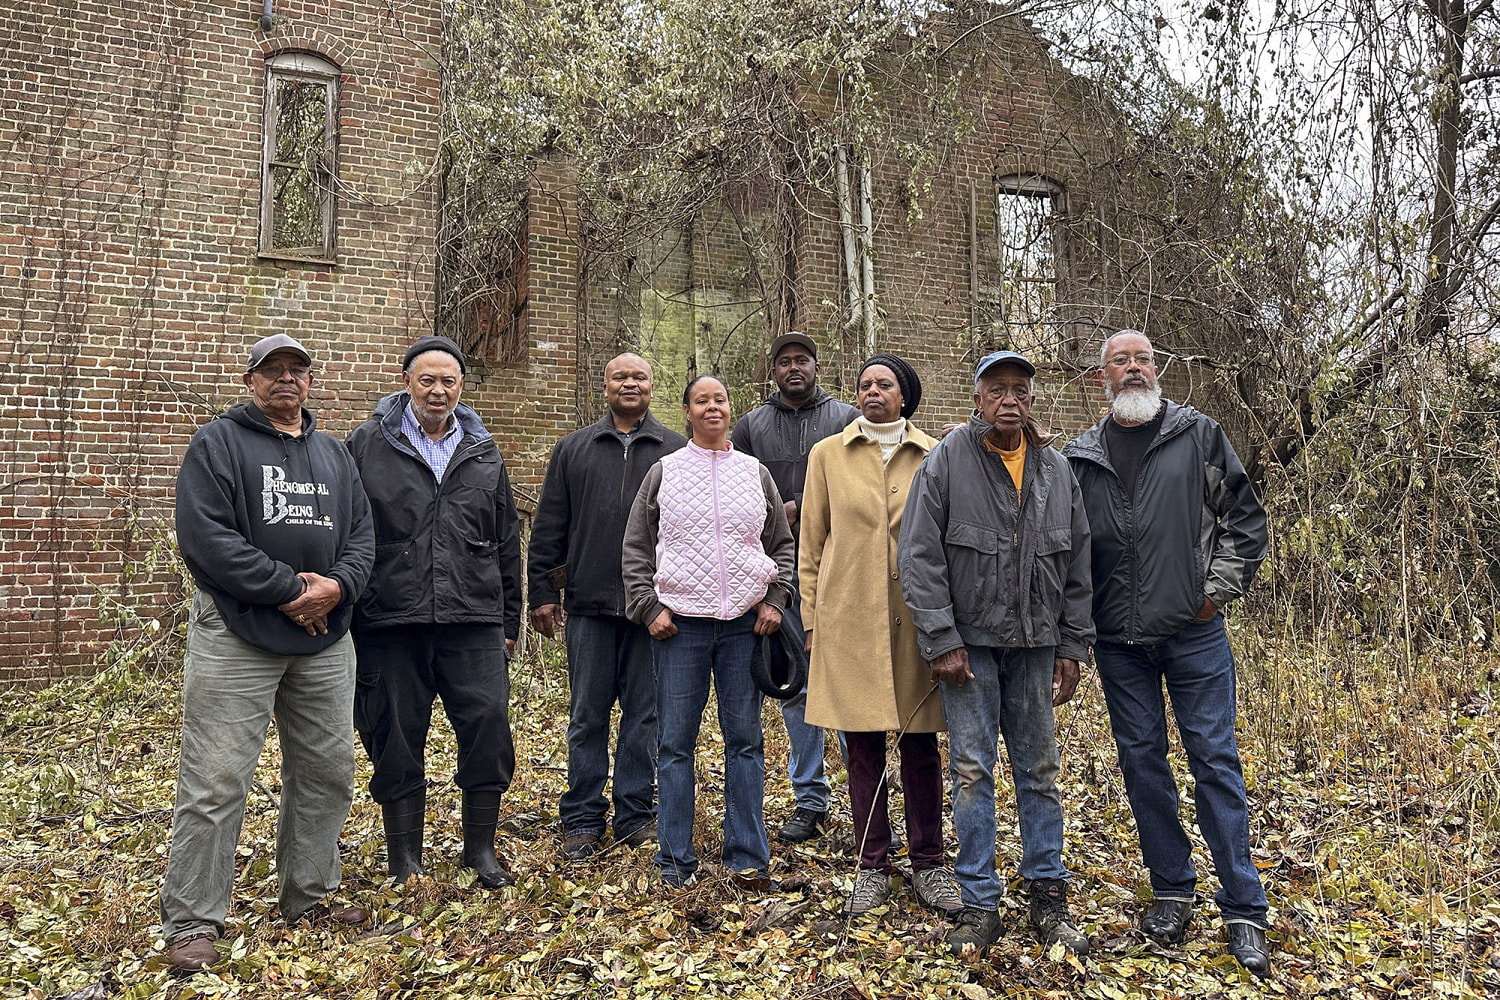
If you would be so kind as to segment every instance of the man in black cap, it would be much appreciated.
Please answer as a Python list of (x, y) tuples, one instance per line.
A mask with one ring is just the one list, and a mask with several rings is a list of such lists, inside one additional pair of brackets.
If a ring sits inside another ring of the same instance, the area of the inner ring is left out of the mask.
[(1073, 697), (1093, 636), (1089, 530), (1081, 493), (1067, 462), (1031, 420), (1033, 364), (1013, 351), (997, 351), (981, 359), (975, 373), (975, 416), (931, 450), (916, 474), (904, 512), (897, 557), (902, 590), (918, 632), (920, 650), (938, 681), (949, 733), (952, 811), (959, 847), (956, 871), (964, 908), (946, 942), (956, 955), (972, 947), (982, 952), (999, 938), (1002, 885), (996, 870), (995, 767), (998, 741), (1003, 735), (1013, 778), (1022, 845), (1019, 871), (1030, 897), (1029, 921), (1046, 945), (1058, 944), (1078, 955), (1087, 954), (1089, 940), (1072, 922), (1067, 903), (1068, 872), (1063, 863), (1063, 812), (1056, 782), (1060, 767), (1052, 709)]
[[(778, 390), (737, 422), (731, 436), (734, 447), (758, 459), (769, 470), (785, 504), (788, 521), (795, 538), (809, 452), (818, 441), (838, 433), (859, 415), (857, 408), (835, 399), (818, 386), (817, 345), (808, 335), (793, 331), (776, 338), (771, 344), (772, 378)], [(822, 729), (805, 723), (806, 692), (782, 702), (782, 713), (788, 736), (788, 770), (795, 797), (795, 812), (776, 835), (783, 842), (800, 843), (822, 835), (828, 815), (830, 788), (824, 769), (824, 734)], [(793, 598), (788, 612), (798, 614), (799, 598)]]
[(304, 406), (313, 383), (312, 358), (303, 345), (282, 333), (254, 344), (242, 379), (252, 395), (197, 431), (184, 456), (176, 490), (176, 531), (182, 555), (197, 584), (189, 620), (184, 668), (182, 737), (170, 856), (160, 902), (167, 963), (186, 972), (215, 965), (234, 878), (234, 852), (243, 821), (246, 799), (271, 719), (275, 718), (282, 755), (282, 794), (276, 849), (280, 912), (289, 923), (306, 917), (355, 925), (368, 918), (364, 909), (322, 902), (341, 884), (338, 837), (353, 798), (354, 757), (349, 728), (355, 660), (348, 633), (355, 600), (369, 576), (376, 548), (370, 510), (355, 466), (337, 440), (315, 431), (315, 418)]
[(494, 844), (500, 798), (513, 779), (514, 753), (508, 717), (509, 682), (507, 656), (520, 632), (521, 599), (518, 518), (503, 457), (475, 411), (460, 403), (465, 367), (463, 351), (449, 338), (428, 335), (415, 341), (403, 357), (403, 390), (380, 400), (372, 416), (351, 433), (347, 444), (365, 480), (376, 526), (376, 560), (370, 584), (357, 604), (354, 631), (359, 663), (353, 720), (374, 767), (368, 789), (382, 808), (390, 874), (399, 882), (420, 872), (426, 800), (425, 748), (434, 698), (440, 696), (459, 745), (456, 782), (462, 791), (463, 867), (474, 869), (479, 886), (496, 889), (514, 881), (498, 864)]

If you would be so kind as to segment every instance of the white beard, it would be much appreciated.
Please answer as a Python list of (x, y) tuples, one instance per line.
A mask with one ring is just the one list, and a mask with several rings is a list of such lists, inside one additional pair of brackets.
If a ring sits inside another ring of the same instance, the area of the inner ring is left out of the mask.
[(1148, 422), (1155, 417), (1161, 406), (1162, 399), (1159, 385), (1148, 389), (1133, 388), (1116, 394), (1111, 391), (1106, 393), (1112, 404), (1112, 413), (1123, 424), (1136, 425)]

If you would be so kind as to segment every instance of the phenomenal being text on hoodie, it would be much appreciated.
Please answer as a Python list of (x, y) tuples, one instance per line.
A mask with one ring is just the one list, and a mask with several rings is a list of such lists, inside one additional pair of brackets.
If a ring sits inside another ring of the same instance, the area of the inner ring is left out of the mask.
[[(257, 648), (283, 655), (308, 655), (328, 647), (348, 631), (355, 602), (366, 584), (374, 561), (374, 532), (368, 501), (352, 459), (340, 442), (315, 430), (315, 418), (304, 408), (302, 436), (294, 437), (278, 431), (256, 405), (241, 402), (197, 431), (190, 444), (177, 479), (176, 528), (180, 551), (197, 584), (212, 596), (226, 625), (234, 635)], [(311, 636), (277, 608), (302, 593), (298, 572), (314, 572), (338, 581), (343, 600), (328, 617), (328, 634)]]

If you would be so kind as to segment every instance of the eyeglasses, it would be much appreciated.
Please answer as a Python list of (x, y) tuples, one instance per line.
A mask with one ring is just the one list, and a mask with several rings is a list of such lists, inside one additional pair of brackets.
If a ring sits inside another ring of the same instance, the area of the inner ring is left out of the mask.
[(1128, 365), (1132, 360), (1141, 367), (1150, 367), (1154, 365), (1154, 355), (1148, 351), (1132, 355), (1126, 354), (1120, 354), (1110, 357), (1106, 362), (1106, 366), (1116, 368), (1122, 368)]
[(295, 381), (305, 381), (310, 377), (311, 367), (304, 365), (280, 364), (274, 365), (263, 365), (256, 368), (253, 372), (270, 381), (279, 381), (284, 375), (290, 374)]

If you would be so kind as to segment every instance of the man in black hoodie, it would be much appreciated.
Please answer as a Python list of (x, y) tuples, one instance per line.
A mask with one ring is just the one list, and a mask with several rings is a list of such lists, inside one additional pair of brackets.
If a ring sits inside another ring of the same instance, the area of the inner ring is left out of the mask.
[[(838, 433), (860, 414), (854, 406), (838, 401), (817, 385), (818, 365), (816, 344), (808, 335), (793, 331), (776, 338), (771, 345), (772, 378), (779, 389), (738, 421), (732, 432), (733, 447), (758, 459), (769, 470), (785, 504), (788, 521), (795, 537), (810, 451), (816, 442)], [(824, 768), (824, 730), (805, 723), (806, 691), (780, 704), (788, 736), (788, 770), (795, 798), (795, 812), (777, 833), (779, 841), (798, 844), (821, 835), (827, 820), (830, 791)], [(791, 601), (791, 614), (798, 614), (799, 600)]]
[(568, 860), (582, 860), (597, 852), (610, 804), (603, 791), (611, 776), (609, 738), (611, 710), (618, 701), (620, 715), (612, 781), (614, 839), (633, 847), (655, 843), (656, 697), (651, 643), (647, 628), (627, 620), (621, 564), (624, 530), (641, 481), (660, 458), (685, 446), (684, 436), (663, 426), (650, 412), (653, 370), (643, 358), (626, 352), (609, 361), (604, 370), (606, 413), (594, 424), (566, 435), (553, 448), (527, 551), (532, 623), (545, 637), (565, 633), (569, 674), (568, 785), (558, 804), (564, 828), (563, 853)]
[(508, 713), (508, 654), (519, 634), (521, 605), (518, 517), (504, 461), (497, 445), (474, 410), (459, 403), (465, 369), (462, 349), (447, 337), (425, 336), (413, 343), (403, 358), (404, 391), (382, 398), (371, 417), (350, 433), (347, 445), (365, 481), (375, 521), (376, 559), (369, 585), (357, 604), (354, 629), (359, 665), (353, 718), (374, 769), (368, 788), (382, 809), (390, 873), (398, 882), (420, 872), (426, 801), (425, 749), (434, 699), (440, 695), (457, 740), (458, 770), (454, 780), (462, 791), (463, 867), (475, 870), (477, 885), (489, 889), (512, 885), (514, 880), (496, 861), (495, 839), (500, 799), (511, 783), (515, 760)]
[(370, 509), (355, 465), (336, 440), (316, 432), (313, 415), (303, 407), (312, 385), (312, 358), (304, 347), (285, 333), (262, 339), (251, 350), (243, 380), (253, 396), (196, 432), (183, 459), (176, 490), (176, 528), (181, 553), (198, 586), (191, 609), (184, 667), (183, 731), (169, 865), (161, 893), (162, 936), (168, 943), (167, 962), (179, 970), (195, 970), (214, 964), (234, 881), (234, 855), (251, 780), (273, 716), (282, 752), (282, 798), (276, 848), (281, 914), (289, 924), (306, 916), (353, 924), (368, 919), (364, 909), (319, 902), (339, 888), (341, 870), (337, 839), (352, 802), (354, 759), (349, 723), (354, 687), (354, 650), (348, 634), (354, 603), (369, 575), (376, 550)]

